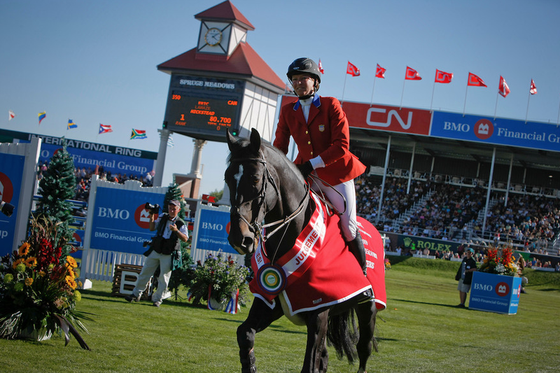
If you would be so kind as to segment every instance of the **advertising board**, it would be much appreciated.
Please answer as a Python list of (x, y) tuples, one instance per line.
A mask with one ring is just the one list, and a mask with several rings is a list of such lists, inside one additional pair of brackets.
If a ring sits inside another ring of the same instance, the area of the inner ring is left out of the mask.
[(3, 256), (11, 252), (14, 239), (16, 223), (16, 219), (19, 209), (19, 202), (23, 172), (25, 160), (25, 156), (0, 153), (0, 200), (14, 205), (14, 212), (9, 218), (0, 212), (0, 256)]

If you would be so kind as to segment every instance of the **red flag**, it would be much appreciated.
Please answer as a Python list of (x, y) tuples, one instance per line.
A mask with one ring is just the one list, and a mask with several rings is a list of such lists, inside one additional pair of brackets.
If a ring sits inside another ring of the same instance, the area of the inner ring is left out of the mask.
[(349, 74), (353, 76), (353, 77), (358, 76), (360, 75), (360, 71), (356, 66), (349, 62), (348, 61), (347, 70), (347, 74)]
[(481, 78), (476, 75), (469, 72), (468, 81), (468, 86), (478, 86), (487, 87), (487, 86)]
[(384, 74), (386, 71), (386, 69), (382, 67), (378, 64), (377, 63), (376, 76), (377, 78), (381, 78), (385, 79)]
[(531, 79), (530, 92), (531, 95), (533, 95), (537, 94), (537, 89), (535, 84), (533, 80), (534, 79)]
[(435, 82), (438, 83), (446, 83), (446, 84), (451, 82), (453, 77), (453, 73), (447, 73), (436, 69)]
[(505, 99), (510, 92), (510, 90), (505, 80), (501, 75), (500, 77), (499, 90), (499, 94), (503, 96)]
[(420, 80), (422, 79), (419, 75), (417, 71), (407, 66), (406, 70), (405, 79), (408, 80)]
[(319, 58), (318, 67), (318, 68), (322, 75), (323, 73), (324, 75), (324, 71), (321, 60)]

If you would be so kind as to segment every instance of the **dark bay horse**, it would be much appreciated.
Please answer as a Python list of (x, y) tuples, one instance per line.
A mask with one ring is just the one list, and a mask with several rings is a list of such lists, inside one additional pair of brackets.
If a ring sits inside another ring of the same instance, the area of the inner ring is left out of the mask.
[[(237, 334), (242, 372), (256, 372), (254, 348), (255, 334), (265, 329), (274, 321), (285, 315), (293, 322), (307, 327), (307, 343), (302, 373), (326, 372), (328, 363), (327, 340), (332, 344), (340, 358), (346, 356), (350, 363), (359, 358), (359, 373), (366, 372), (366, 364), (373, 347), (377, 349), (374, 337), (374, 332), (377, 308), (373, 298), (373, 291), (368, 281), (373, 268), (368, 261), (368, 278), (363, 277), (359, 264), (352, 258), (352, 266), (338, 266), (319, 276), (336, 278), (341, 267), (352, 267), (358, 274), (358, 282), (365, 281), (368, 288), (362, 288), (341, 300), (330, 302), (324, 301), (328, 296), (315, 296), (314, 307), (304, 306), (302, 310), (294, 311), (295, 299), (308, 292), (301, 285), (309, 271), (296, 270), (287, 278), (285, 268), (291, 265), (300, 265), (307, 251), (292, 252), (297, 245), (300, 235), (313, 222), (317, 221), (318, 204), (310, 192), (300, 172), (279, 150), (262, 141), (258, 132), (253, 129), (249, 139), (235, 139), (228, 131), (227, 142), (231, 153), (225, 179), (230, 192), (231, 212), (231, 223), (228, 241), (241, 254), (253, 254), (253, 269), (257, 263), (263, 264), (255, 273), (255, 278), (250, 285), (255, 297), (247, 319), (237, 328)], [(383, 245), (377, 230), (372, 235), (370, 250), (376, 249), (383, 256)], [(291, 282), (295, 289), (290, 296), (285, 289)], [(354, 312), (359, 321), (359, 334), (354, 323)], [(319, 259), (311, 258), (308, 262), (317, 263)], [(334, 231), (341, 238), (338, 225)], [(313, 232), (306, 237), (315, 237)], [(341, 250), (348, 251), (343, 244)], [(383, 277), (383, 295), (385, 290)]]

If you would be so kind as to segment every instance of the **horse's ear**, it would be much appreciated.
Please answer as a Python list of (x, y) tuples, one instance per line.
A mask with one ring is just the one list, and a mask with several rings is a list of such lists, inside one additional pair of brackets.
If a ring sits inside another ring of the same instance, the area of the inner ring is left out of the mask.
[(261, 145), (261, 138), (259, 132), (254, 128), (252, 128), (250, 137), (250, 141), (251, 147), (254, 151), (256, 153), (258, 153), (260, 149)]
[(228, 128), (226, 131), (226, 134), (228, 147), (230, 151), (233, 151), (233, 146), (236, 142), (235, 138), (234, 137), (230, 132)]

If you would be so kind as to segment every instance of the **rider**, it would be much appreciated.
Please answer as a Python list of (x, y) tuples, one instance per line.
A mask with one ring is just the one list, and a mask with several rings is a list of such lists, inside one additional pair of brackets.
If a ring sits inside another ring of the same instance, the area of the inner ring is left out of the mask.
[(355, 256), (365, 276), (367, 270), (364, 246), (357, 226), (356, 215), (356, 203), (354, 179), (363, 173), (366, 167), (349, 150), (349, 123), (338, 99), (331, 97), (322, 97), (317, 94), (321, 80), (320, 72), (316, 63), (308, 58), (298, 58), (289, 65), (287, 75), (299, 100), (294, 103), (282, 106), (273, 145), (287, 154), (291, 135), (298, 147), (298, 155), (294, 162), (306, 179), (312, 173), (321, 180), (312, 182), (311, 189), (324, 193), (340, 215), (342, 233), (351, 253)]

